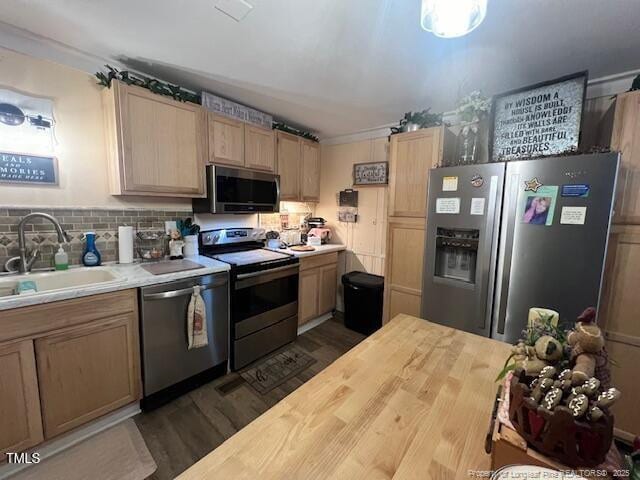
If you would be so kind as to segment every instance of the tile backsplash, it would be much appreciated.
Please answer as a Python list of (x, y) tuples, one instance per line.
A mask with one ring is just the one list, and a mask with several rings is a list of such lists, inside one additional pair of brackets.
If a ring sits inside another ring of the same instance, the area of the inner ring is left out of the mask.
[[(0, 272), (4, 269), (5, 262), (11, 257), (19, 255), (17, 232), (20, 219), (31, 212), (41, 212), (51, 214), (59, 221), (69, 237), (69, 243), (62, 246), (69, 254), (69, 264), (80, 264), (84, 245), (84, 232), (95, 231), (97, 238), (96, 244), (104, 262), (116, 261), (118, 253), (118, 226), (129, 225), (139, 230), (164, 230), (164, 221), (183, 219), (194, 215), (190, 210), (180, 211), (141, 209), (93, 209), (79, 208), (33, 209), (0, 207)], [(33, 268), (44, 268), (53, 266), (53, 257), (58, 248), (58, 240), (53, 224), (41, 218), (34, 218), (25, 228), (27, 247), (30, 252), (34, 248), (39, 248), (40, 254)]]

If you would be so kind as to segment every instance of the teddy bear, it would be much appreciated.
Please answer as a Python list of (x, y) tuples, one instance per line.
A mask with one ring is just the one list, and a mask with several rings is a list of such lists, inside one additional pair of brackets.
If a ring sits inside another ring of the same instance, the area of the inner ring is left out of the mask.
[(581, 385), (589, 379), (594, 376), (600, 380), (605, 388), (609, 385), (609, 375), (607, 371), (608, 363), (606, 352), (604, 348), (605, 342), (604, 337), (599, 327), (594, 323), (596, 314), (594, 307), (589, 307), (578, 317), (575, 328), (568, 333), (567, 342), (571, 347), (571, 361), (573, 374), (572, 381), (573, 385)]
[(527, 376), (538, 376), (544, 368), (559, 361), (562, 357), (563, 353), (563, 348), (559, 341), (553, 337), (548, 335), (544, 335), (537, 339), (533, 346), (527, 345), (523, 342), (520, 342), (512, 348), (512, 351), (517, 368), (522, 368)]

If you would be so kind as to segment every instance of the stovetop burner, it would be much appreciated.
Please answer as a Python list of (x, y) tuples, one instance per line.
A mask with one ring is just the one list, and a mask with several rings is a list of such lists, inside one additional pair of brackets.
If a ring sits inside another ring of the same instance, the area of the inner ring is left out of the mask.
[(253, 249), (251, 250), (209, 255), (213, 258), (220, 261), (234, 265), (239, 266), (282, 260), (291, 258), (291, 255), (281, 253), (266, 249)]
[(230, 264), (235, 272), (245, 272), (265, 270), (288, 264), (298, 263), (299, 261), (294, 255), (278, 252), (264, 248), (265, 230), (250, 228), (230, 228), (205, 231), (200, 232), (200, 253), (211, 258)]

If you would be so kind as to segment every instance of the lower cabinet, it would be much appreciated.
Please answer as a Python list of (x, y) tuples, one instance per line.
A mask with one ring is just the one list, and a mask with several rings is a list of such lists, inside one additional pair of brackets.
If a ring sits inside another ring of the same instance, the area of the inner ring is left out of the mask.
[(401, 313), (420, 317), (422, 294), (422, 281), (425, 234), (425, 220), (421, 218), (399, 217), (389, 217), (388, 222), (387, 248), (385, 290), (385, 304), (383, 320), (385, 323)]
[(337, 254), (336, 252), (309, 257), (302, 257), (300, 263), (298, 324), (301, 325), (320, 316), (333, 311), (336, 306), (337, 276)]
[(134, 314), (128, 314), (36, 340), (36, 351), (45, 436), (49, 438), (65, 432), (138, 399), (140, 390), (137, 372), (137, 322)]
[(6, 452), (19, 452), (43, 441), (43, 435), (35, 358), (34, 354), (33, 341), (29, 340), (16, 342), (0, 345), (0, 420), (2, 424), (0, 431), (0, 463), (4, 462)]
[(0, 462), (5, 461), (4, 452), (19, 452), (84, 424), (121, 407), (139, 400), (141, 389), (137, 302), (136, 290), (122, 291), (12, 310), (2, 312), (4, 328), (0, 334), (0, 417), (2, 424), (0, 431)]

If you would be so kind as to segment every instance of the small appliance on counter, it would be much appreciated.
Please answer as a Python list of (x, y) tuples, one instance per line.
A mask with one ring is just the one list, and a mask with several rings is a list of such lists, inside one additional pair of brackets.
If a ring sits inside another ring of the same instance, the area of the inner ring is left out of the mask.
[(309, 237), (316, 237), (320, 238), (321, 244), (325, 244), (329, 242), (332, 237), (332, 230), (324, 226), (327, 224), (325, 219), (321, 217), (311, 217), (306, 220), (306, 223), (309, 229), (307, 233), (307, 244)]

